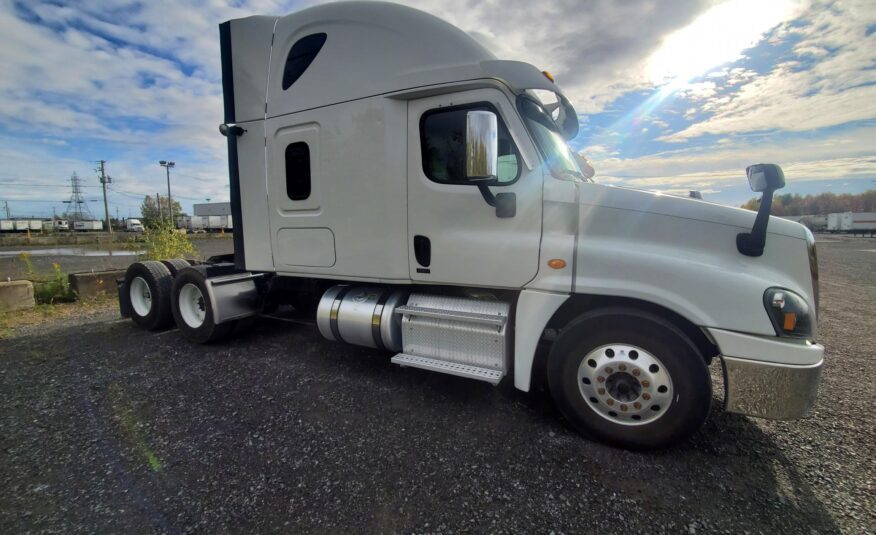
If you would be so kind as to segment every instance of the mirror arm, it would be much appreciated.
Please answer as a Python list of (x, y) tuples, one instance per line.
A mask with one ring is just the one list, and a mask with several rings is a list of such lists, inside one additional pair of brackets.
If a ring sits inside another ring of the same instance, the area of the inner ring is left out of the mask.
[(484, 200), (489, 206), (494, 207), (496, 206), (496, 199), (495, 197), (489, 188), (488, 183), (484, 181), (485, 182), (477, 182), (477, 186)]
[(751, 233), (738, 233), (736, 242), (738, 251), (747, 256), (757, 257), (762, 256), (765, 247), (767, 228), (769, 220), (774, 190), (768, 189), (764, 191), (756, 218)]

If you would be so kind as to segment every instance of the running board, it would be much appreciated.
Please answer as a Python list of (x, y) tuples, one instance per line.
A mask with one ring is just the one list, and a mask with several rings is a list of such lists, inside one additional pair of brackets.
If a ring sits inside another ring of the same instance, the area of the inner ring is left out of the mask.
[(498, 384), (503, 376), (503, 372), (498, 370), (451, 362), (430, 358), (401, 353), (391, 358), (391, 362), (395, 364), (428, 370), (457, 376), (477, 380), (485, 381), (494, 385)]

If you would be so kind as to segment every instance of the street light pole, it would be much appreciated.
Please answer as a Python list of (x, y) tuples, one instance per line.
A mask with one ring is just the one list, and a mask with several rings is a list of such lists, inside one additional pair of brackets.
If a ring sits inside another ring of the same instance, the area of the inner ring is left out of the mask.
[(175, 166), (175, 162), (162, 160), (158, 163), (166, 169), (167, 180), (168, 202), (169, 221), (172, 229), (174, 227), (172, 205), (171, 191), (170, 180), (170, 169)]

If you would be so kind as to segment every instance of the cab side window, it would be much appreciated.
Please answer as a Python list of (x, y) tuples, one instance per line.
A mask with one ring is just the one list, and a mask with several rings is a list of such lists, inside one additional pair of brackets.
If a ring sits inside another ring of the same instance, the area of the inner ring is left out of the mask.
[(502, 183), (511, 183), (517, 180), (520, 174), (520, 156), (507, 128), (497, 110), (489, 102), (469, 105), (434, 109), (423, 114), (420, 124), (423, 169), (426, 176), (435, 182), (461, 184), (467, 183), (465, 159), (466, 153), (465, 137), (467, 111), (484, 110), (498, 114), (498, 161), (497, 180)]

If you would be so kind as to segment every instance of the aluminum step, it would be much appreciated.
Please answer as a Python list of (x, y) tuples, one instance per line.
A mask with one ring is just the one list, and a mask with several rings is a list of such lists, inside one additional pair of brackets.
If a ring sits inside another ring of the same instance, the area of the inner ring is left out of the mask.
[(467, 378), (485, 381), (495, 385), (499, 383), (503, 376), (503, 372), (498, 370), (451, 362), (431, 358), (401, 353), (391, 358), (391, 362), (402, 366), (408, 366), (457, 376)]
[(506, 316), (440, 309), (412, 306), (400, 306), (395, 309), (395, 314), (403, 314), (409, 316), (416, 316), (459, 321), (469, 323), (483, 324), (501, 326), (505, 325), (507, 320)]

